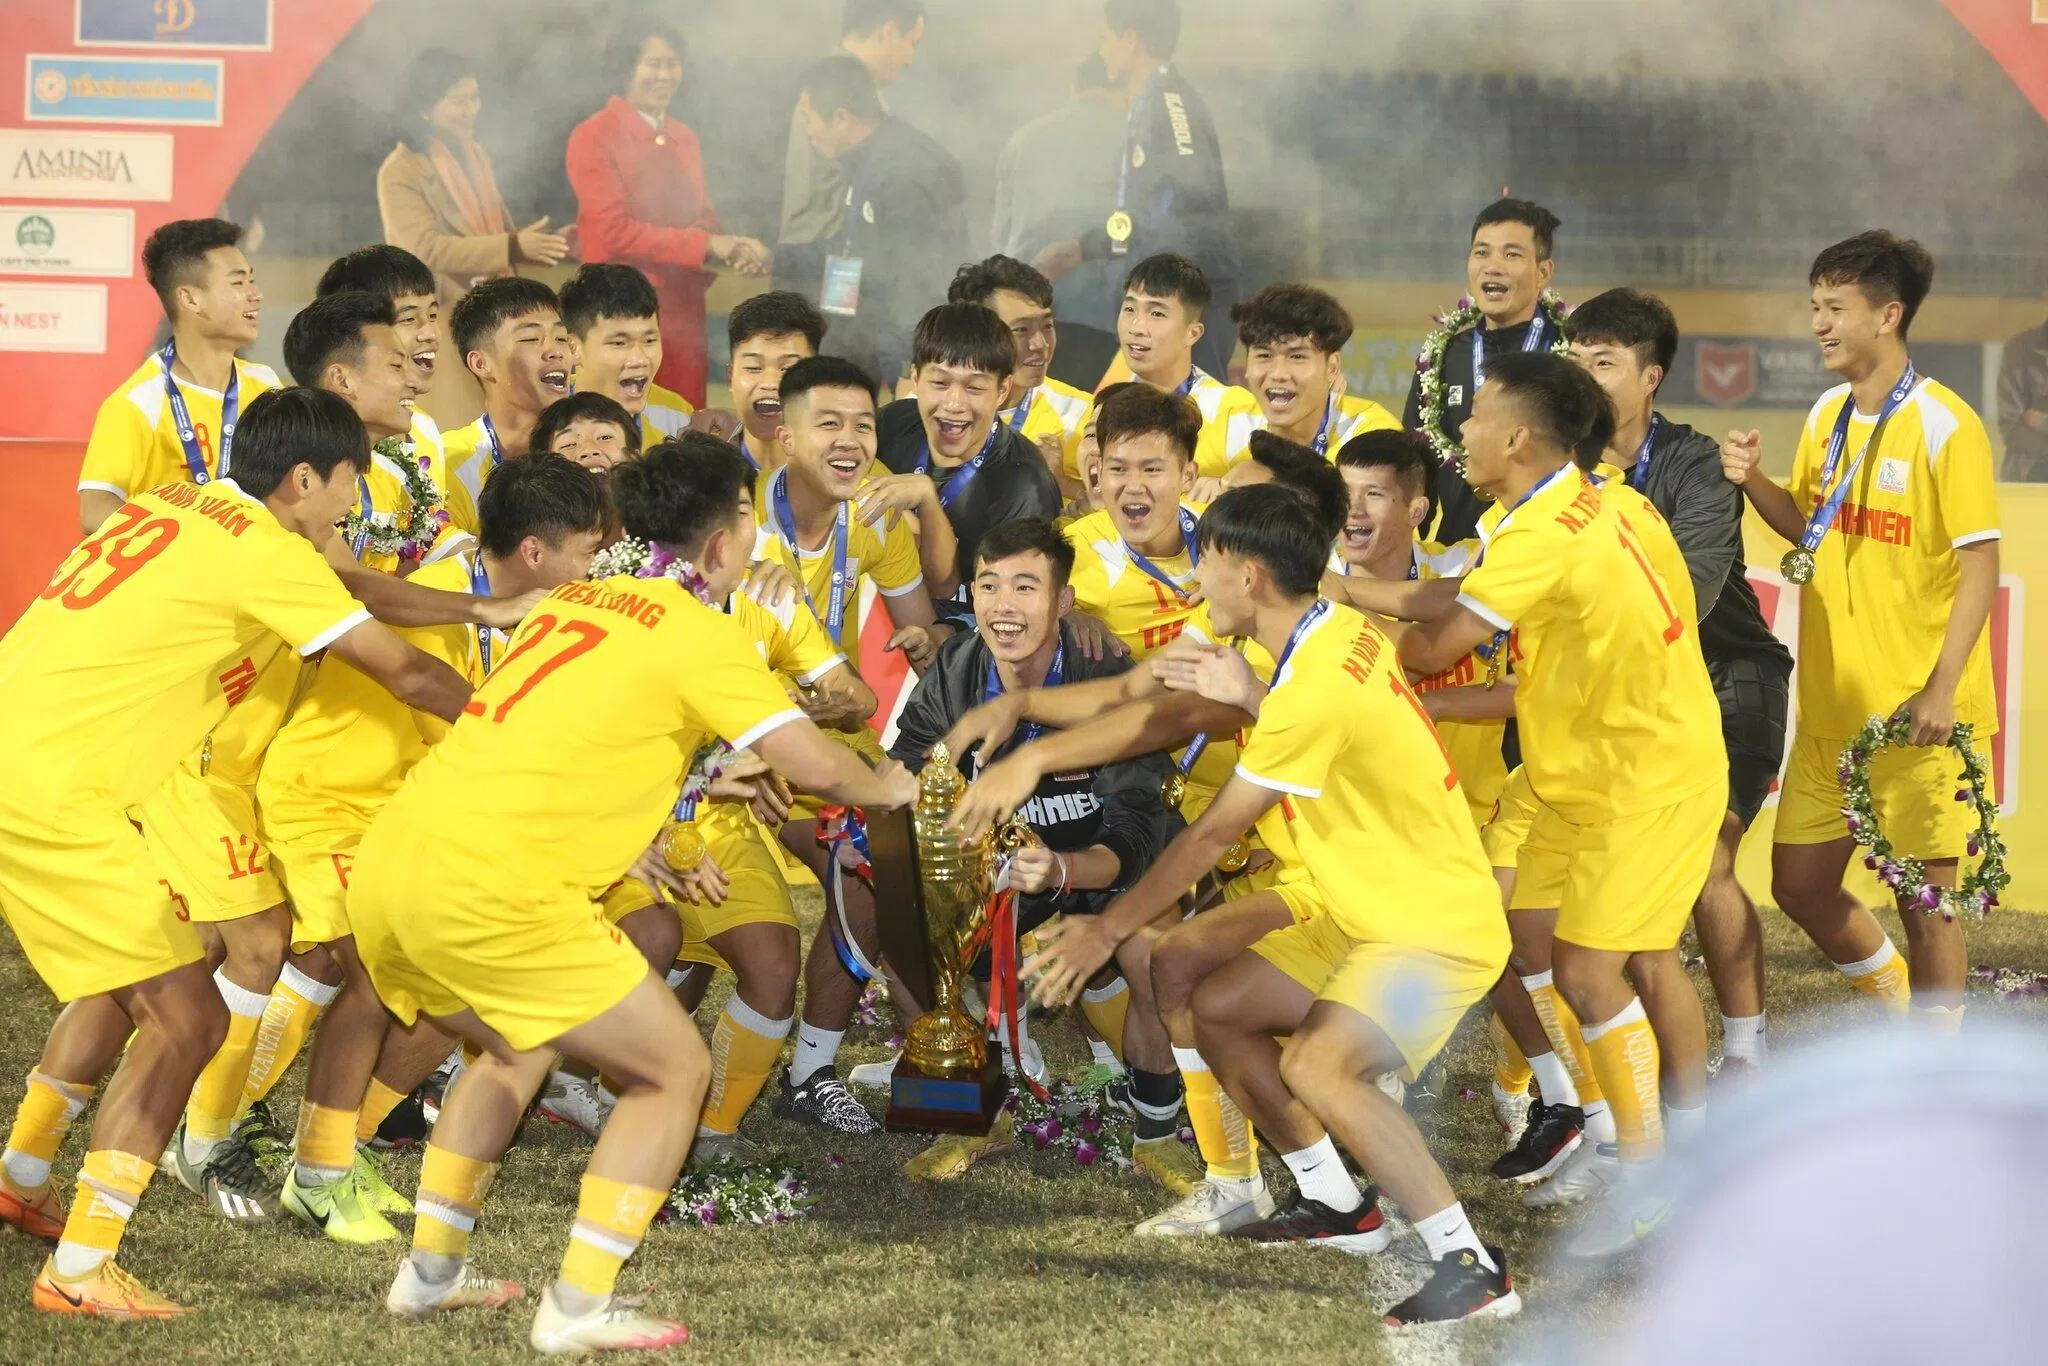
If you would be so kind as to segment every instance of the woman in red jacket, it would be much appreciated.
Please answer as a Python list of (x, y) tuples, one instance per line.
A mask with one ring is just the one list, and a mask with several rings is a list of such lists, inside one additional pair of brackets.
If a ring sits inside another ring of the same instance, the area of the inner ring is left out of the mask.
[(585, 261), (630, 263), (648, 276), (660, 297), (663, 360), (655, 380), (701, 407), (705, 402), (707, 359), (705, 294), (713, 278), (707, 260), (720, 261), (749, 276), (767, 273), (770, 251), (754, 238), (724, 234), (707, 191), (698, 140), (693, 130), (666, 113), (682, 79), (685, 42), (674, 30), (652, 21), (623, 30), (607, 51), (607, 66), (621, 78), (623, 91), (575, 129), (567, 145), (566, 170), (579, 201), (578, 224)]

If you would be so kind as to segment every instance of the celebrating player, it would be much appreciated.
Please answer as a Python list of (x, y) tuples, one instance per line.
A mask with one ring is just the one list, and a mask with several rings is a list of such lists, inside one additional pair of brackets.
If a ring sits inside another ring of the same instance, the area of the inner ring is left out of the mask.
[(600, 474), (641, 453), (641, 425), (618, 401), (594, 391), (582, 391), (557, 401), (544, 411), (535, 426), (531, 440), (533, 451), (561, 454)]
[[(1088, 393), (1048, 376), (1057, 346), (1053, 284), (1038, 270), (1009, 256), (997, 255), (960, 267), (947, 293), (950, 303), (978, 303), (997, 313), (1014, 334), (1017, 361), (998, 417), (1038, 449), (1057, 478), (1066, 472), (1092, 399)], [(1079, 490), (1077, 486), (1061, 489), (1069, 498)]]
[(1264, 429), (1331, 459), (1353, 437), (1372, 430), (1401, 428), (1392, 414), (1371, 399), (1340, 393), (1343, 376), (1342, 351), (1352, 335), (1352, 318), (1332, 295), (1308, 285), (1278, 284), (1267, 287), (1231, 307), (1231, 316), (1246, 347), (1246, 387), (1259, 404), (1256, 414), (1234, 413), (1226, 420), (1225, 461), (1233, 468), (1246, 458), (1250, 433)]
[(817, 355), (828, 327), (824, 315), (803, 295), (788, 291), (770, 291), (736, 303), (728, 317), (729, 364), (728, 381), (739, 430), (723, 433), (756, 468), (774, 468), (783, 458), (777, 434), (784, 418), (779, 386), (784, 374), (799, 361)]
[(584, 264), (560, 289), (562, 321), (573, 344), (574, 367), (573, 386), (578, 392), (597, 392), (620, 402), (635, 419), (643, 442), (649, 444), (687, 429), (695, 407), (680, 395), (654, 382), (663, 358), (659, 298), (646, 276), (632, 265), (614, 264)]
[(554, 292), (538, 281), (517, 277), (484, 281), (461, 300), (451, 314), (450, 329), (457, 352), (483, 387), (484, 411), (474, 422), (443, 437), (452, 476), (473, 503), (490, 473), (507, 459), (528, 453), (531, 433), (543, 410), (568, 393), (573, 342), (563, 324)]

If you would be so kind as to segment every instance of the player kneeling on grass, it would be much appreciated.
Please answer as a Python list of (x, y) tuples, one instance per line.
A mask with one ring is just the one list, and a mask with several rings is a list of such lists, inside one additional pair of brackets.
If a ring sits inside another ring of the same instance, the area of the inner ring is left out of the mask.
[[(484, 1050), (449, 1091), (422, 1163), (413, 1248), (386, 1297), (392, 1312), (416, 1317), (455, 1307), (502, 1305), (522, 1292), (468, 1267), (468, 1242), (494, 1169), (559, 1050), (601, 1069), (619, 1083), (618, 1101), (591, 1158), (561, 1275), (541, 1299), (530, 1339), (543, 1352), (665, 1347), (684, 1340), (688, 1331), (613, 1295), (617, 1277), (673, 1186), (694, 1131), (711, 1068), (701, 1036), (638, 949), (601, 918), (596, 897), (636, 863), (660, 830), (696, 752), (719, 737), (755, 752), (792, 781), (851, 805), (902, 806), (915, 798), (916, 782), (893, 762), (872, 770), (827, 738), (792, 703), (741, 629), (697, 595), (722, 600), (744, 577), (755, 532), (747, 467), (736, 454), (725, 466), (663, 446), (613, 474), (626, 504), (639, 484), (668, 490), (692, 509), (663, 558), (695, 546), (695, 560), (560, 588), (539, 606), (452, 732), (425, 757), (372, 825), (359, 849), (347, 906), (359, 953), (380, 996), (404, 1022), (424, 1013)], [(417, 914), (420, 887), (435, 888), (437, 914)]]
[[(1253, 1122), (1291, 1150), (1317, 1153), (1320, 1162), (1295, 1168), (1305, 1193), (1290, 1216), (1267, 1224), (1274, 1237), (1313, 1236), (1343, 1212), (1312, 1208), (1320, 1166), (1342, 1171), (1333, 1132), (1413, 1220), (1436, 1264), (1430, 1281), (1385, 1316), (1394, 1325), (1513, 1313), (1521, 1307), (1501, 1251), (1483, 1246), (1409, 1115), (1373, 1082), (1388, 1072), (1417, 1075), (1448, 1039), (1467, 1009), (1485, 997), (1506, 964), (1510, 945), (1492, 878), (1449, 760), (1406, 680), (1390, 638), (1360, 613), (1317, 596), (1330, 545), (1325, 524), (1286, 487), (1252, 487), (1227, 492), (1200, 519), (1197, 577), (1219, 637), (1250, 636), (1276, 660), (1269, 690), (1240, 653), (1219, 644), (1154, 666), (1171, 682), (1257, 716), (1230, 781), (1137, 885), (1100, 918), (1057, 926), (1036, 966), (1035, 996), (1045, 1004), (1068, 1001), (1118, 942), (1159, 917), (1249, 825), (1278, 805), (1319, 896), (1297, 904), (1298, 923), (1273, 932), (1196, 990), (1194, 1005), (1201, 1050)], [(1380, 1220), (1371, 1212), (1351, 1218), (1353, 1246), (1371, 1249)]]

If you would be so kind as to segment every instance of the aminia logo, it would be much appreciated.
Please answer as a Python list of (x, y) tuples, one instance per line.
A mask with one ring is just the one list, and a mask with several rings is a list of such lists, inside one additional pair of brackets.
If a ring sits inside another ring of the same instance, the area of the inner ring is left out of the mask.
[(56, 232), (54, 226), (48, 218), (38, 215), (30, 215), (23, 218), (16, 228), (15, 239), (18, 248), (29, 258), (39, 258), (49, 251), (56, 241)]

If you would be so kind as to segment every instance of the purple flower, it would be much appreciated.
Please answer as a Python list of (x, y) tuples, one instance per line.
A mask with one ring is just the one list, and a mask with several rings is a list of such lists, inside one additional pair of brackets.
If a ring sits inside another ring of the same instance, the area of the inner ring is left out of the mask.
[(1092, 1137), (1100, 1133), (1103, 1126), (1101, 1118), (1097, 1113), (1090, 1111), (1082, 1115), (1078, 1122), (1078, 1126), (1084, 1135)]
[(1057, 1118), (1048, 1117), (1043, 1123), (1043, 1131), (1047, 1140), (1052, 1141), (1056, 1140), (1064, 1133), (1064, 1128)]
[(691, 1208), (691, 1212), (702, 1227), (709, 1227), (717, 1223), (718, 1211), (718, 1204), (715, 1198), (706, 1197)]
[(1101, 1155), (1101, 1149), (1091, 1141), (1084, 1139), (1075, 1147), (1074, 1156), (1077, 1163), (1083, 1166), (1092, 1166), (1098, 1161)]
[(1932, 911), (1942, 904), (1941, 890), (1931, 885), (1921, 887), (1915, 900), (1918, 907), (1924, 911)]
[(846, 1159), (841, 1155), (835, 1152), (827, 1154), (826, 1160), (829, 1166), (835, 1169), (843, 1169), (846, 1165)]
[(1879, 861), (1875, 854), (1865, 855), (1863, 862), (1866, 869), (1875, 870), (1878, 866)]
[(1865, 823), (1859, 815), (1851, 814), (1847, 820), (1847, 828), (1854, 839), (1862, 843), (1865, 832)]
[(1966, 802), (1970, 800), (1972, 795), (1971, 792), (1966, 789), (1957, 791), (1954, 799), (1958, 802)]
[(1966, 846), (1967, 854), (1972, 857), (1977, 856), (1980, 852), (1980, 843), (1977, 838), (1973, 837), (1968, 840)]
[(416, 465), (419, 471), (423, 473), (429, 473), (431, 464), (430, 458), (423, 455), (416, 457)]

